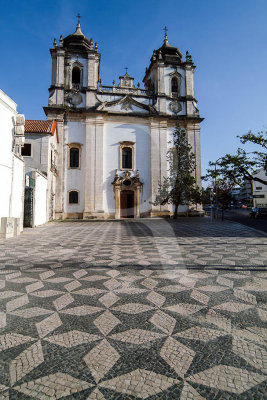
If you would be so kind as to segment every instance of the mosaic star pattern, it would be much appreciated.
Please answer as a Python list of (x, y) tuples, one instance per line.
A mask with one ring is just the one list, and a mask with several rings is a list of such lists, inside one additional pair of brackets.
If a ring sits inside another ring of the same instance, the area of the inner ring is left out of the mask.
[(264, 399), (266, 390), (267, 354), (266, 348), (267, 318), (266, 294), (267, 280), (265, 270), (267, 255), (267, 239), (262, 233), (231, 222), (214, 222), (211, 226), (207, 219), (181, 219), (176, 222), (157, 220), (57, 223), (26, 231), (20, 237), (0, 241), (0, 399), (21, 400), (69, 400), (73, 399), (96, 400), (172, 399), (181, 400), (225, 399), (244, 400)]

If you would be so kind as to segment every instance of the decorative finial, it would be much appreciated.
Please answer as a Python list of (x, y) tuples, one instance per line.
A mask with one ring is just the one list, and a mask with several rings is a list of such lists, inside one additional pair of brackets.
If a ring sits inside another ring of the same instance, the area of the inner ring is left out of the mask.
[(57, 41), (55, 37), (54, 39), (54, 42), (53, 43), (55, 49), (57, 46)]
[(115, 80), (113, 80), (112, 84), (113, 82), (113, 86), (115, 86)]
[(186, 62), (188, 62), (192, 63), (192, 56), (188, 53), (190, 52), (186, 51)]
[(165, 31), (164, 42), (165, 44), (168, 43), (167, 31), (168, 31), (167, 27), (166, 26), (162, 29)]
[(139, 170), (137, 169), (136, 173), (136, 177), (139, 178)]
[(118, 170), (116, 168), (115, 173), (115, 178), (118, 178)]
[(100, 86), (102, 86), (102, 79), (99, 80)]
[(60, 39), (59, 43), (60, 47), (63, 47), (63, 37), (64, 36), (60, 35)]
[(159, 60), (162, 60), (162, 53), (160, 49), (159, 51), (159, 58), (158, 56)]
[(128, 67), (123, 68), (126, 70), (125, 76), (126, 74), (127, 76)]
[(94, 43), (92, 37), (90, 40), (89, 49), (92, 50), (93, 50), (94, 46)]
[(80, 25), (80, 18), (82, 18), (79, 12), (76, 17), (77, 17), (78, 21), (77, 20), (77, 25)]
[(140, 82), (138, 82), (137, 85), (138, 88), (140, 88)]
[(95, 49), (97, 52), (98, 48), (98, 44), (99, 43), (95, 42)]

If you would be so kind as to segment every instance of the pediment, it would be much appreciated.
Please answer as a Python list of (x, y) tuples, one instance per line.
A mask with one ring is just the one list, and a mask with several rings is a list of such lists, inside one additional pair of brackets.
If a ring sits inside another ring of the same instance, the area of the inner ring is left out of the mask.
[(156, 109), (152, 106), (141, 103), (131, 97), (131, 96), (127, 95), (117, 100), (111, 101), (107, 101), (102, 103), (97, 107), (97, 111), (104, 111), (109, 112), (131, 114), (131, 113), (136, 114), (136, 113), (147, 114), (154, 114), (156, 113)]
[(181, 78), (182, 76), (178, 71), (174, 71), (168, 75), (170, 75), (170, 77), (174, 77)]

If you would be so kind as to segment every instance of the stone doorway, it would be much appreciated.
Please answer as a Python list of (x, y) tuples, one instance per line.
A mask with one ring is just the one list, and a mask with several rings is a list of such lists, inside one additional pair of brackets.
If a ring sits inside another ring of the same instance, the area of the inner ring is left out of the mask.
[(123, 218), (134, 218), (134, 191), (128, 190), (124, 190), (120, 192), (120, 217)]

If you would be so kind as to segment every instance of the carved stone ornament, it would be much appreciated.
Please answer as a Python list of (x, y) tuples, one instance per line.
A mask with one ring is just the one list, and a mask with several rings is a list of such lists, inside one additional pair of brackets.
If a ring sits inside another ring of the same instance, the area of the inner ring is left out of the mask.
[(176, 114), (180, 112), (182, 110), (182, 106), (179, 102), (173, 101), (169, 104), (169, 106), (170, 110), (174, 113)]
[(70, 103), (76, 106), (80, 104), (82, 101), (82, 97), (81, 95), (76, 93), (76, 94), (71, 95), (70, 98)]
[(128, 111), (128, 110), (132, 110), (132, 104), (128, 101), (126, 100), (122, 103), (121, 108), (122, 109)]

